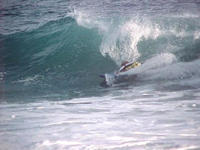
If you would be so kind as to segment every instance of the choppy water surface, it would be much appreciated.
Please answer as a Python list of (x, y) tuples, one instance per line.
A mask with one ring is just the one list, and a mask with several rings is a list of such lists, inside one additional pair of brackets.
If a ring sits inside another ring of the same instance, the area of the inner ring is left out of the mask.
[[(32, 150), (99, 149), (104, 149), (169, 150), (195, 150), (200, 149), (200, 69), (200, 1), (180, 1), (176, 0), (164, 1), (157, 0), (153, 1), (127, 1), (105, 0), (101, 1), (91, 0), (78, 1), (49, 0), (45, 1), (39, 0), (17, 1), (13, 0), (0, 2), (0, 146), (0, 150)], [(98, 75), (115, 71), (124, 60), (136, 60), (142, 63), (141, 67), (128, 71), (126, 75), (137, 74), (137, 78), (113, 85), (112, 87), (106, 88), (100, 86), (101, 80)]]
[(74, 99), (65, 101), (59, 101), (51, 102), (47, 101), (34, 103), (22, 104), (1, 104), (1, 132), (0, 137), (1, 145), (1, 149), (53, 149), (51, 150), (60, 149), (182, 149), (200, 149), (199, 138), (200, 129), (199, 110), (200, 106), (199, 99), (200, 90), (186, 90), (173, 92), (153, 91), (143, 87), (134, 89), (118, 90), (106, 96)]

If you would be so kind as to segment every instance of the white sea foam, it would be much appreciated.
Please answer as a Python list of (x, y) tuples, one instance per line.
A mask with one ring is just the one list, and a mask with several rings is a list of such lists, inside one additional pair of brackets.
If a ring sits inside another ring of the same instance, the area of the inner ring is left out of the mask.
[(197, 18), (197, 20), (200, 16), (198, 13), (194, 14), (195, 13), (185, 12), (183, 13), (175, 14), (171, 14), (168, 16), (175, 18)]
[[(200, 128), (193, 128), (193, 126), (198, 126), (199, 122), (198, 117), (199, 99), (187, 100), (189, 95), (193, 93), (192, 91), (176, 91), (172, 92), (160, 91), (156, 91), (147, 87), (137, 87), (135, 88), (112, 91), (109, 95), (98, 97), (77, 98), (69, 100), (57, 101), (53, 102), (47, 101), (40, 103), (16, 104), (3, 104), (0, 106), (1, 110), (1, 123), (2, 128), (0, 133), (1, 149), (6, 149), (10, 150), (14, 148), (18, 150), (30, 149), (31, 150), (79, 150), (86, 149), (90, 150), (106, 149), (110, 150), (117, 149), (144, 149), (145, 146), (148, 149), (164, 149), (169, 147), (172, 149), (195, 147), (197, 150), (199, 147), (199, 139), (198, 135)], [(17, 114), (15, 118), (10, 118), (14, 113)], [(44, 110), (36, 109), (39, 107), (44, 107)], [(175, 138), (172, 142), (169, 140)], [(193, 139), (192, 142), (187, 139)], [(199, 89), (195, 93), (199, 93)], [(13, 145), (12, 141), (16, 141)], [(184, 99), (183, 101), (179, 99)]]
[(73, 12), (69, 14), (70, 16), (76, 19), (77, 24), (86, 28), (92, 29), (90, 28), (97, 28), (101, 33), (102, 31), (105, 32), (108, 30), (108, 27), (105, 22), (99, 21), (99, 20), (95, 15), (94, 17), (90, 14), (89, 16), (89, 12), (81, 11), (79, 10), (78, 12), (75, 8)]
[(13, 81), (13, 83), (23, 83), (23, 84), (28, 86), (29, 85), (33, 82), (37, 80), (40, 76), (39, 75), (36, 75), (22, 79), (16, 80), (18, 81)]
[(199, 62), (199, 60), (196, 61), (187, 63), (185, 63), (181, 62), (170, 65), (165, 66), (165, 67), (154, 70), (148, 72), (148, 79), (168, 80), (175, 80), (179, 79), (181, 80), (185, 78), (190, 78), (195, 76), (199, 76), (200, 74), (200, 72), (198, 68), (200, 67)]
[(127, 22), (126, 22), (115, 29), (114, 29), (107, 34), (101, 46), (101, 52), (104, 56), (108, 55), (119, 65), (122, 61), (126, 60), (131, 61), (135, 60), (140, 57), (140, 54), (137, 47), (138, 43), (144, 39), (150, 38), (155, 39), (161, 34), (161, 32), (159, 28), (149, 23), (145, 24), (146, 23), (140, 23), (136, 21), (131, 20)]
[(194, 31), (194, 39), (196, 40), (200, 39), (200, 31), (196, 31), (195, 33)]
[[(120, 73), (123, 75), (129, 75), (138, 74), (141, 80), (178, 80), (186, 78), (190, 78), (195, 77), (193, 78), (200, 76), (200, 72), (198, 68), (200, 68), (200, 64), (199, 62), (200, 60), (196, 60), (192, 62), (178, 62), (175, 56), (176, 55), (174, 55), (170, 53), (164, 53), (151, 58), (144, 62), (141, 67), (135, 68), (128, 71), (124, 73)], [(195, 79), (195, 82), (199, 83), (199, 79), (197, 82)], [(189, 85), (189, 83), (186, 83), (186, 85)], [(193, 80), (189, 81), (192, 82)]]
[(5, 74), (6, 76), (6, 72), (0, 72), (0, 81), (4, 80)]
[[(186, 39), (192, 37), (196, 40), (200, 38), (200, 34), (198, 30), (194, 29), (194, 31), (190, 31), (191, 25), (182, 23), (181, 17), (189, 18), (190, 14), (181, 15), (177, 16), (180, 20), (174, 20), (174, 16), (168, 16), (166, 20), (161, 20), (159, 21), (152, 18), (145, 19), (141, 20), (141, 17), (135, 17), (131, 19), (121, 20), (119, 23), (120, 17), (119, 20), (112, 19), (108, 20), (102, 18), (98, 16), (94, 16), (88, 11), (80, 11), (74, 10), (72, 15), (76, 20), (79, 25), (90, 29), (95, 28), (99, 30), (102, 37), (102, 42), (100, 47), (100, 51), (103, 56), (107, 56), (111, 57), (114, 62), (119, 66), (124, 60), (130, 61), (134, 61), (143, 56), (141, 51), (149, 51), (149, 49), (138, 49), (138, 44), (141, 42), (145, 42), (149, 40), (153, 40), (157, 44), (156, 51), (163, 52), (170, 52), (179, 51), (183, 49), (187, 44)], [(166, 40), (165, 44), (160, 40)], [(159, 42), (162, 42), (160, 47)], [(168, 22), (169, 21), (172, 23), (168, 24)], [(192, 17), (198, 17), (197, 15)]]
[(148, 72), (151, 70), (161, 68), (169, 65), (176, 62), (177, 60), (175, 56), (176, 55), (174, 55), (170, 53), (163, 53), (159, 55), (157, 55), (145, 61), (140, 67), (132, 69), (124, 73), (121, 74), (125, 74), (129, 75), (141, 73)]

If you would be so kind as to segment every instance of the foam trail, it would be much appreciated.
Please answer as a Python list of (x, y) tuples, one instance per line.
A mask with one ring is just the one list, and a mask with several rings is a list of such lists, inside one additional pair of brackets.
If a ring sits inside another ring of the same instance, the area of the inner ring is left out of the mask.
[(121, 73), (121, 75), (127, 75), (131, 76), (132, 75), (137, 74), (140, 79), (143, 80), (181, 80), (186, 78), (199, 77), (200, 75), (200, 70), (199, 72), (200, 64), (200, 60), (198, 59), (194, 61), (190, 62), (178, 62), (175, 56), (176, 55), (174, 55), (170, 53), (164, 53), (151, 58), (144, 62), (141, 67), (135, 68), (128, 71), (124, 73)]
[(121, 74), (124, 74), (129, 75), (141, 73), (149, 71), (149, 70), (158, 69), (162, 67), (164, 67), (171, 64), (176, 62), (177, 60), (175, 56), (176, 55), (174, 55), (170, 53), (165, 53), (158, 55), (147, 60), (142, 64), (143, 65), (137, 68), (132, 69), (124, 73)]
[(146, 73), (147, 77), (146, 79), (155, 80), (181, 80), (189, 78), (198, 77), (200, 76), (200, 70), (199, 72), (200, 65), (200, 61), (198, 60), (191, 62), (181, 62), (174, 64), (166, 66), (165, 67), (154, 70), (148, 71), (150, 72)]

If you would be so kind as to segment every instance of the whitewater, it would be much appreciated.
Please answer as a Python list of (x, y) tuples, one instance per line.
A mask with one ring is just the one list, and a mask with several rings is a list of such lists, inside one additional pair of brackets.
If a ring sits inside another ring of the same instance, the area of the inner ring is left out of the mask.
[[(173, 0), (164, 1), (158, 0), (122, 0), (104, 0), (100, 1), (94, 0), (13, 0), (0, 2), (0, 150), (113, 150), (200, 150), (200, 36), (200, 1), (196, 0), (185, 1)], [(114, 83), (109, 87), (102, 87), (100, 75), (107, 73), (111, 74), (117, 71), (123, 61), (139, 61), (141, 66), (122, 73), (123, 75), (131, 78)]]

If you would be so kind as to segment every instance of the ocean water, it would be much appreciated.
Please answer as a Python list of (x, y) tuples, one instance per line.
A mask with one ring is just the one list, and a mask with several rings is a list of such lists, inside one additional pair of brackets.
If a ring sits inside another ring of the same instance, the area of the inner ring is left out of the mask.
[[(170, 0), (166, 1), (158, 0), (104, 0), (100, 1), (94, 0), (12, 0), (8, 1), (0, 1), (0, 150), (103, 150), (200, 150), (200, 13), (200, 0)], [(102, 81), (99, 75), (116, 71), (124, 60), (142, 62), (141, 66), (124, 74), (129, 75), (137, 74), (137, 78), (116, 83), (107, 88), (99, 86)]]

